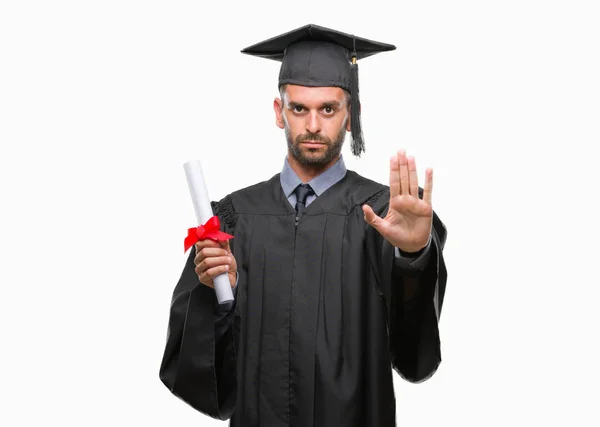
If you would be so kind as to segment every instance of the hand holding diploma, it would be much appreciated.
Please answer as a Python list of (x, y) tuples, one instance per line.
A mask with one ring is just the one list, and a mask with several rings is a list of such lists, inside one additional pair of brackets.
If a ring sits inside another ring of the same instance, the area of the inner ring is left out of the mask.
[[(237, 264), (235, 258), (232, 254), (228, 242), (216, 242), (207, 238), (195, 244), (197, 254), (194, 260), (196, 266), (195, 271), (198, 276), (201, 283), (216, 290), (215, 279), (225, 276), (227, 278), (228, 284), (232, 289), (235, 284), (236, 278)], [(225, 303), (228, 299), (226, 299), (220, 303)]]
[(190, 192), (198, 223), (198, 227), (188, 229), (188, 235), (185, 240), (184, 247), (186, 251), (192, 245), (196, 244), (195, 270), (198, 275), (200, 282), (209, 287), (214, 287), (220, 305), (233, 300), (232, 288), (235, 282), (237, 266), (229, 245), (228, 240), (234, 236), (221, 232), (219, 220), (213, 213), (205, 184), (200, 162), (196, 161), (189, 161), (184, 164), (184, 168)]

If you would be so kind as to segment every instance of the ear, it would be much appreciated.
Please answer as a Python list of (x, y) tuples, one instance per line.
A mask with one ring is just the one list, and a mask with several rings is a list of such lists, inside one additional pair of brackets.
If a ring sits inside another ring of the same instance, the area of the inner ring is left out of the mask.
[[(349, 133), (351, 130), (351, 121), (350, 106), (348, 109), (348, 114), (349, 112), (346, 128), (346, 129)], [(362, 105), (359, 101), (359, 112), (362, 112)]]
[(280, 129), (284, 129), (283, 110), (283, 103), (281, 99), (279, 98), (275, 98), (273, 103), (273, 107), (276, 117), (276, 124)]

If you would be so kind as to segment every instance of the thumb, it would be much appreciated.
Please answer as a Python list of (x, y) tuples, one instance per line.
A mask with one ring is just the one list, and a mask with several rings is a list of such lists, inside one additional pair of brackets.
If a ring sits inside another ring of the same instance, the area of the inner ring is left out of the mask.
[(365, 204), (362, 207), (364, 215), (364, 218), (366, 222), (377, 230), (380, 231), (384, 224), (384, 220), (374, 213), (374, 212), (370, 206)]
[(219, 241), (220, 244), (223, 249), (227, 250), (228, 253), (231, 253), (230, 245), (228, 240), (224, 240), (226, 241)]

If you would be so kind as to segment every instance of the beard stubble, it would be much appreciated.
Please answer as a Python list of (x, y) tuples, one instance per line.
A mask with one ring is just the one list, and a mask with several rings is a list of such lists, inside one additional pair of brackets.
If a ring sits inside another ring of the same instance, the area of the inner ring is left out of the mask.
[[(346, 135), (346, 125), (344, 123), (334, 140), (318, 133), (306, 133), (298, 135), (295, 139), (292, 137), (289, 128), (285, 125), (285, 133), (289, 152), (291, 153), (300, 164), (307, 166), (324, 166), (328, 164), (334, 159), (338, 157), (341, 151)], [(302, 147), (302, 141), (316, 141), (325, 145), (325, 151), (320, 153), (321, 149)]]

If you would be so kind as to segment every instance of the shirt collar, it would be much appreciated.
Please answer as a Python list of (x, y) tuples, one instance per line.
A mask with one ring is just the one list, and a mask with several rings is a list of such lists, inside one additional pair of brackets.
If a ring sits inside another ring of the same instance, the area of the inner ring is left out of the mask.
[[(342, 156), (341, 154), (337, 162), (324, 172), (311, 180), (308, 183), (314, 191), (317, 197), (343, 178), (347, 170)], [(285, 196), (289, 198), (298, 185), (303, 183), (291, 167), (286, 156), (280, 178), (281, 185), (284, 192)]]

